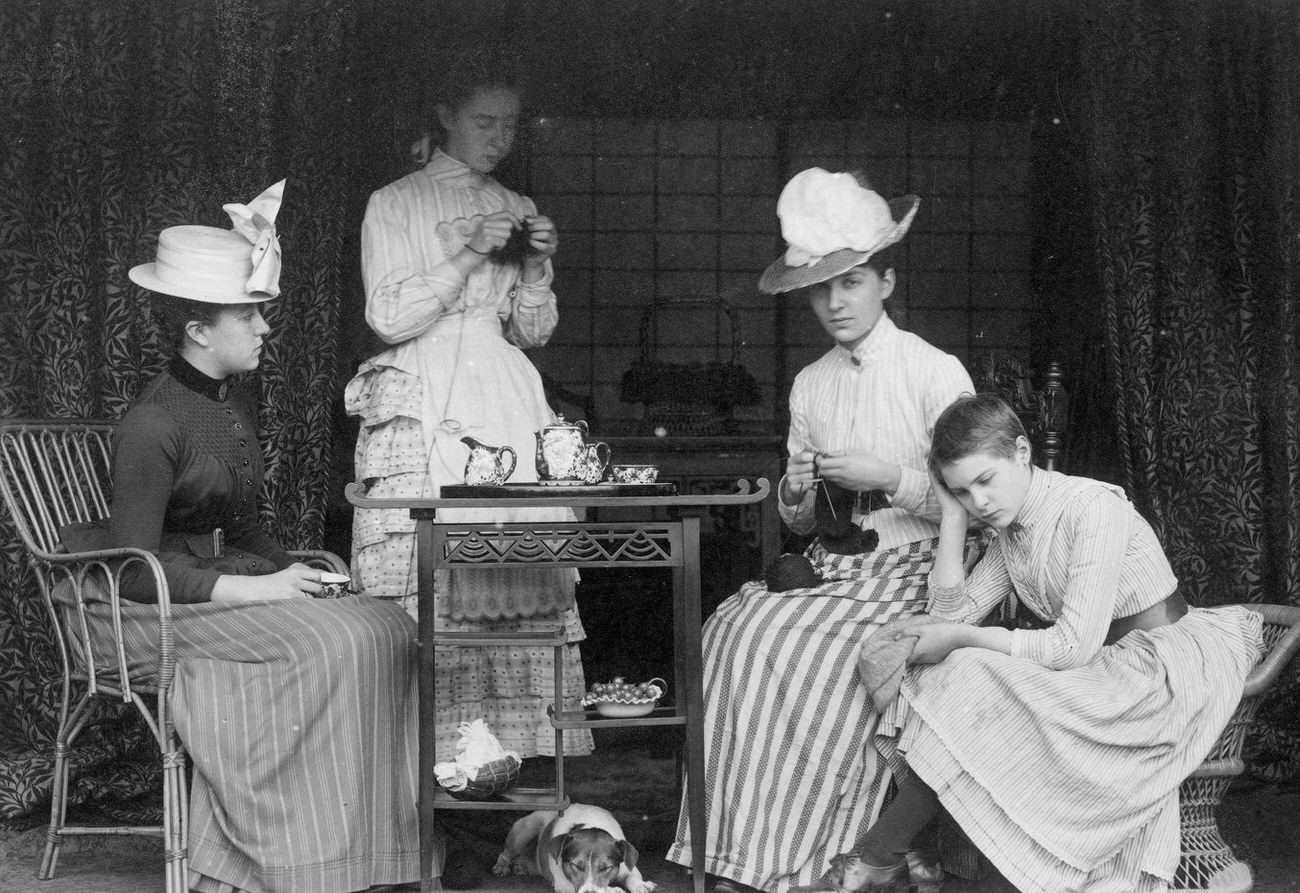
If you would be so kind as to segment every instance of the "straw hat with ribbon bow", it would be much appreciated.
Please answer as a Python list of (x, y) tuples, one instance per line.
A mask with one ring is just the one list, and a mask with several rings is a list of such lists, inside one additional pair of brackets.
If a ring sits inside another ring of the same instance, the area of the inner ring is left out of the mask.
[(285, 181), (281, 180), (247, 204), (229, 203), (222, 206), (230, 216), (233, 228), (229, 230), (200, 225), (180, 225), (166, 228), (160, 233), (154, 261), (134, 267), (128, 272), (132, 281), (154, 292), (205, 303), (236, 304), (267, 301), (278, 296), (281, 252), (274, 224), (282, 199)]
[(901, 240), (910, 226), (919, 206), (920, 198), (910, 195), (887, 201), (876, 192), (861, 185), (853, 173), (832, 173), (820, 168), (811, 168), (796, 175), (786, 184), (778, 200), (777, 211), (788, 249), (764, 271), (759, 283), (760, 291), (770, 294), (784, 293), (826, 281), (866, 262), (870, 257)]

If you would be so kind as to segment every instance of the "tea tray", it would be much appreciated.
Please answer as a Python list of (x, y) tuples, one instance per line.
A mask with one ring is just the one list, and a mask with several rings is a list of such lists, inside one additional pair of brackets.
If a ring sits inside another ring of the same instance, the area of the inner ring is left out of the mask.
[(441, 497), (450, 499), (461, 498), (542, 498), (604, 496), (627, 497), (645, 497), (676, 496), (677, 485), (671, 482), (644, 484), (630, 484), (608, 483), (557, 487), (531, 482), (496, 485), (445, 485), (441, 487)]

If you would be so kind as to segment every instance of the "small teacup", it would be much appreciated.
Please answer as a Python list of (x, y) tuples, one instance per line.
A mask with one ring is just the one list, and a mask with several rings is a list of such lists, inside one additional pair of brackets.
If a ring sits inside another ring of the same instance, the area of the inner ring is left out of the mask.
[(315, 598), (335, 599), (349, 596), (354, 593), (350, 588), (350, 576), (329, 572), (322, 572), (320, 581), (322, 585), (322, 590)]
[(616, 464), (611, 467), (611, 475), (614, 482), (625, 484), (649, 484), (655, 482), (658, 474), (658, 466), (649, 464), (642, 464), (622, 465)]

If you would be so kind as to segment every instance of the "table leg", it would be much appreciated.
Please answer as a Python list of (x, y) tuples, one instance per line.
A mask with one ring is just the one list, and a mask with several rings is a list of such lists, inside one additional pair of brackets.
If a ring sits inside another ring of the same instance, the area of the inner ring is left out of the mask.
[(680, 589), (680, 615), (681, 669), (680, 690), (685, 694), (686, 716), (686, 766), (689, 831), (692, 856), (692, 877), (694, 893), (704, 893), (705, 885), (704, 863), (707, 843), (705, 788), (705, 749), (699, 543), (700, 517), (695, 514), (682, 516), (683, 564), (675, 582)]
[(432, 519), (420, 519), (417, 523), (417, 562), (418, 584), (417, 596), (418, 624), (418, 702), (419, 706), (418, 807), (420, 854), (420, 893), (442, 890), (439, 876), (434, 875), (433, 863), (436, 846), (433, 770), (436, 761), (435, 654), (433, 645), (435, 616), (434, 599), (434, 551)]

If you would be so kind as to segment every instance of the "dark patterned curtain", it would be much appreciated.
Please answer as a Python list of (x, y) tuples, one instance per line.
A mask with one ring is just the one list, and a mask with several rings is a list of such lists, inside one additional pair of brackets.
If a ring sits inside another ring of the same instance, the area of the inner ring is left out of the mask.
[[(332, 481), (332, 420), (338, 397), (339, 315), (346, 302), (360, 302), (355, 242), (367, 192), (396, 174), (396, 144), (408, 142), (411, 84), (418, 77), (416, 4), (316, 0), (46, 1), (0, 3), (0, 410), (6, 417), (118, 417), (166, 359), (147, 311), (147, 294), (127, 279), (128, 267), (151, 259), (159, 229), (182, 222), (229, 226), (222, 202), (249, 200), (280, 177), (289, 179), (278, 223), (284, 255), (281, 296), (265, 310), (272, 329), (261, 367), (250, 382), (261, 398), (262, 439), (269, 466), (262, 511), (268, 524), (291, 549), (320, 546), (326, 498), (341, 482)], [(37, 818), (48, 801), (50, 750), (57, 722), (58, 668), (45, 612), (10, 521), (0, 513), (0, 819)], [(74, 802), (124, 802), (148, 792), (157, 779), (151, 740), (129, 711), (104, 712), (74, 753)]]
[[(1121, 461), (1129, 491), (1155, 526), (1193, 603), (1259, 602), (1300, 604), (1300, 370), (1297, 286), (1300, 264), (1296, 189), (1300, 155), (1300, 5), (1267, 0), (1227, 3), (1214, 0), (1114, 0), (1085, 6), (1081, 52), (1090, 108), (1088, 158), (1117, 411)], [(1300, 757), (1300, 693), (1293, 673), (1273, 694), (1251, 749), (1254, 769), (1272, 775), (1293, 775)]]

